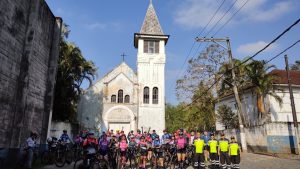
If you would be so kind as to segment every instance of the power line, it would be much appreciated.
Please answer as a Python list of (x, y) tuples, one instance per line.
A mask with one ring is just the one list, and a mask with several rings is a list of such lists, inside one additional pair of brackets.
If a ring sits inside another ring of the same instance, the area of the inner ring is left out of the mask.
[[(287, 28), (279, 35), (275, 38), (268, 44), (263, 48), (247, 59), (239, 64), (239, 65), (234, 66), (234, 67), (227, 70), (226, 72), (222, 73), (220, 77), (206, 90), (203, 94), (192, 100), (193, 101), (186, 106), (184, 107), (179, 111), (181, 111), (193, 104), (196, 101), (210, 90), (213, 86), (217, 84), (225, 74), (226, 73), (238, 67), (252, 59), (267, 48), (272, 44), (276, 42), (279, 39), (285, 34), (288, 32), (295, 26), (300, 22), (300, 18), (297, 20), (291, 25)], [(270, 60), (265, 63), (269, 63), (272, 60), (279, 56), (280, 54), (285, 52), (297, 44), (300, 40), (299, 40), (281, 52)]]
[(218, 30), (211, 36), (214, 36), (222, 29), (227, 25), (238, 12), (250, 1), (248, 0), (233, 14)]
[[(181, 77), (181, 73), (188, 59), (189, 59), (194, 47), (195, 47), (196, 42), (194, 40), (192, 46), (190, 49), (187, 56), (184, 61), (182, 65), (178, 74), (177, 75), (176, 80), (180, 75)], [(222, 2), (217, 9), (207, 24), (202, 29), (198, 35), (199, 36), (200, 36), (211, 22), (219, 11), (224, 4), (225, 0), (222, 1)], [(199, 46), (198, 47), (196, 51), (198, 51), (198, 50), (201, 45)], [(176, 84), (172, 87), (173, 88), (174, 88)]]
[(232, 3), (233, 4), (229, 7), (231, 8), (228, 8), (228, 9), (223, 15), (215, 24), (206, 34), (205, 37), (209, 35), (210, 33), (218, 24), (227, 14), (234, 6), (236, 4), (237, 0), (234, 1), (236, 2)]
[(288, 47), (284, 50), (273, 57), (268, 61), (264, 64), (266, 64), (272, 61), (287, 51), (291, 48), (293, 47), (300, 42), (300, 40), (297, 41)]

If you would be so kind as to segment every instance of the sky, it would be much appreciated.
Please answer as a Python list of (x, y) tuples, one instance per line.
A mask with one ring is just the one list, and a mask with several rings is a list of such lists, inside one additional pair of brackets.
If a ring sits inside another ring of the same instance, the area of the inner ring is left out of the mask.
[[(166, 81), (166, 103), (177, 104), (176, 91), (176, 80), (182, 77), (186, 72), (187, 63), (185, 64), (185, 60), (195, 57), (203, 50), (206, 44), (196, 43), (192, 49), (196, 37), (211, 37), (220, 38), (229, 37), (231, 42), (232, 51), (235, 58), (242, 59), (255, 53), (271, 41), (293, 23), (300, 18), (300, 0), (184, 0), (153, 0), (153, 4), (159, 19), (162, 28), (165, 34), (170, 35), (170, 38), (166, 47), (167, 59), (165, 71)], [(137, 51), (133, 45), (134, 33), (138, 33), (141, 27), (149, 4), (149, 0), (46, 0), (46, 1), (54, 15), (62, 18), (64, 22), (69, 25), (71, 31), (68, 40), (75, 43), (81, 50), (87, 60), (92, 60), (98, 68), (98, 73), (95, 82), (122, 62), (122, 58), (121, 54), (125, 53), (125, 62), (136, 71), (136, 63)], [(268, 60), (295, 42), (300, 39), (300, 23), (294, 27), (275, 43), (260, 54), (255, 59), (263, 59)], [(289, 56), (289, 64), (293, 63), (297, 60), (300, 60), (300, 43), (285, 53)], [(274, 65), (279, 69), (285, 68), (283, 55), (269, 63)], [(213, 19), (212, 17), (219, 7), (221, 7)], [(83, 87), (87, 88), (87, 82)], [(231, 21), (227, 22), (231, 17)]]

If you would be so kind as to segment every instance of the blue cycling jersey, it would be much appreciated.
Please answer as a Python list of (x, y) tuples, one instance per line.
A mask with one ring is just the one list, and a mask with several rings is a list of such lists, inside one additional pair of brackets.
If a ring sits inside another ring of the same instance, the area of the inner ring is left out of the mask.
[(69, 134), (62, 134), (60, 138), (60, 140), (64, 142), (71, 141), (68, 135)]

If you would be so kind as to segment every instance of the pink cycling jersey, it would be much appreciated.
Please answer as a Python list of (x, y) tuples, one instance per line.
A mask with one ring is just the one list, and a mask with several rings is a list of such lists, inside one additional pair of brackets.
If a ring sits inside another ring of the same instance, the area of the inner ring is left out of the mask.
[(186, 139), (182, 137), (183, 138), (178, 138), (177, 141), (177, 145), (179, 149), (183, 149), (184, 148), (186, 143)]
[(126, 141), (121, 141), (120, 143), (120, 147), (121, 151), (125, 151), (127, 149), (127, 145)]

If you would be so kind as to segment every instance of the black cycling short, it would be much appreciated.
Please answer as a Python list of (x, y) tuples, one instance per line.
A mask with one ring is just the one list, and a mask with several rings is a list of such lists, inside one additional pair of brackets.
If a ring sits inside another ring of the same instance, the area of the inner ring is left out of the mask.
[(205, 145), (204, 149), (208, 151), (209, 151), (209, 146), (207, 145)]
[(120, 156), (126, 156), (126, 151), (121, 151), (120, 154)]
[(141, 156), (147, 156), (148, 152), (144, 150), (141, 150), (140, 152)]
[(100, 149), (99, 151), (100, 155), (105, 156), (108, 154), (108, 150), (102, 150)]
[(184, 148), (182, 149), (177, 149), (177, 153), (181, 154), (185, 154), (186, 153), (186, 149)]

